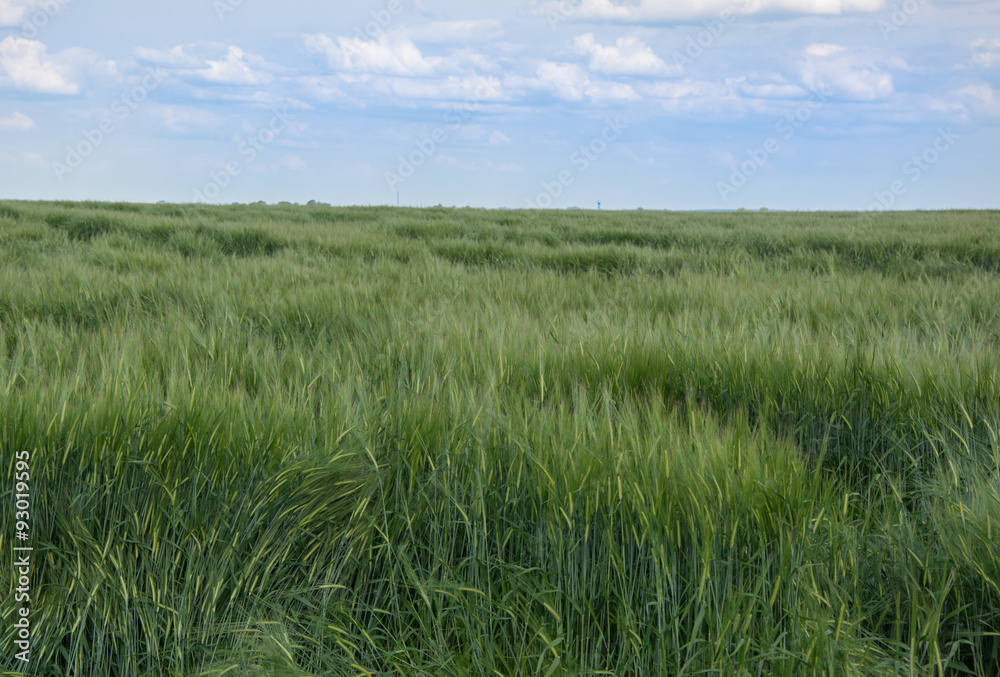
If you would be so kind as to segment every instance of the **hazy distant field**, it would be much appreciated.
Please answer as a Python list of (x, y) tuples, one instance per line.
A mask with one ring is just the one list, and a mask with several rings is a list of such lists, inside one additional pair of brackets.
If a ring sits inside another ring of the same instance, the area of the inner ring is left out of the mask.
[[(32, 676), (317, 675), (997, 675), (1000, 660), (1000, 212), (857, 214), (502, 211), (0, 202), (0, 530), (3, 570), (11, 570), (15, 451), (32, 452)], [(0, 598), (0, 670), (22, 670), (13, 653), (14, 583)]]

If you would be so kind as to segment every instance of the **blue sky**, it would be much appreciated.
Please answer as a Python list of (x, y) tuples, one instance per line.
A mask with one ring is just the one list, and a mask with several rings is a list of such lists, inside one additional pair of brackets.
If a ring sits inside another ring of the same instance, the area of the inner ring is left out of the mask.
[(1000, 208), (1000, 1), (982, 0), (516, 0), (512, 2), (435, 0), (320, 1), (188, 0), (154, 3), (95, 0), (0, 0), (0, 199), (82, 199), (185, 202), (318, 201), (336, 204), (396, 204), (412, 205), (531, 206), (679, 209), (915, 209)]

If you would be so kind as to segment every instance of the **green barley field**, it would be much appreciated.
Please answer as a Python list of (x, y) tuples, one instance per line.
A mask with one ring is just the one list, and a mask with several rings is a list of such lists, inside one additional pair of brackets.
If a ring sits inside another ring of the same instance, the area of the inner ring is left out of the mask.
[(544, 211), (4, 202), (0, 204), (0, 545), (3, 572), (14, 571), (16, 453), (30, 452), (31, 525), (30, 662), (17, 660), (17, 575), (0, 576), (0, 673), (66, 677), (292, 677), (353, 675), (994, 676), (1000, 673), (1000, 212), (822, 213), (715, 213)]

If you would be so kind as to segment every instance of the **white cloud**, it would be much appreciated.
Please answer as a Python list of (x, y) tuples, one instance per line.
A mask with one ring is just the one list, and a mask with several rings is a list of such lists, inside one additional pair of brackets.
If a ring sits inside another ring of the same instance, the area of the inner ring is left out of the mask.
[(511, 143), (511, 139), (506, 135), (498, 130), (491, 132), (488, 141), (489, 145), (494, 146), (506, 145)]
[(155, 63), (159, 65), (181, 69), (195, 69), (205, 64), (205, 59), (193, 53), (195, 45), (178, 45), (167, 51), (141, 47), (135, 48), (135, 54), (140, 60)]
[(502, 100), (505, 98), (503, 85), (498, 78), (490, 76), (450, 76), (442, 79), (391, 77), (380, 77), (367, 79), (361, 83), (366, 84), (366, 93), (381, 93), (404, 99), (460, 101), (469, 102), (473, 105)]
[(763, 82), (758, 76), (741, 76), (732, 81), (727, 80), (727, 84), (731, 85), (744, 96), (767, 99), (797, 99), (809, 96), (809, 92), (801, 87), (790, 83), (779, 75), (766, 76)]
[(555, 93), (558, 97), (568, 101), (578, 102), (588, 98), (593, 101), (637, 101), (642, 99), (631, 86), (623, 83), (601, 81), (593, 82), (589, 76), (579, 65), (546, 61), (539, 66), (536, 72), (538, 85)]
[(659, 81), (636, 86), (643, 96), (656, 103), (668, 114), (682, 116), (696, 116), (702, 120), (732, 120), (749, 114), (773, 116), (787, 112), (787, 99), (803, 99), (809, 96), (808, 91), (787, 82), (779, 75), (760, 76), (752, 75), (720, 80), (699, 80), (690, 78), (674, 81)]
[(282, 95), (276, 91), (260, 89), (252, 90), (237, 90), (213, 91), (209, 97), (204, 91), (196, 94), (201, 101), (209, 101), (243, 103), (258, 108), (287, 108), (291, 110), (313, 110), (313, 106), (299, 99)]
[(542, 84), (547, 86), (561, 98), (571, 101), (580, 101), (584, 98), (585, 90), (589, 85), (589, 79), (586, 73), (577, 65), (563, 63), (545, 62), (537, 68), (537, 75)]
[(324, 76), (307, 76), (296, 79), (305, 96), (323, 101), (333, 101), (354, 106), (361, 107), (374, 100), (407, 105), (425, 105), (430, 102), (439, 107), (450, 105), (444, 102), (462, 102), (462, 107), (493, 104), (510, 99), (502, 81), (496, 76), (477, 73), (473, 67), (472, 72), (423, 76), (405, 76), (385, 73), (345, 72)]
[(960, 96), (971, 100), (973, 108), (977, 109), (989, 115), (1000, 115), (1000, 98), (990, 85), (983, 83), (965, 87), (957, 92)]
[(27, 0), (0, 0), (0, 26), (20, 26), (24, 20), (37, 10), (41, 10), (47, 18), (52, 14), (53, 7), (55, 13), (61, 12), (63, 8), (70, 0)]
[(367, 73), (383, 73), (406, 76), (429, 75), (444, 61), (439, 57), (425, 58), (418, 47), (410, 39), (398, 34), (383, 34), (373, 41), (354, 37), (332, 37), (325, 34), (304, 35), (305, 47), (311, 52), (324, 56), (331, 67), (337, 71)]
[[(223, 84), (246, 85), (261, 85), (270, 83), (274, 79), (271, 74), (258, 70), (254, 70), (248, 63), (248, 59), (242, 50), (235, 46), (230, 46), (224, 59), (216, 61), (209, 60), (207, 69), (199, 70), (198, 74), (208, 81)], [(263, 60), (258, 57), (252, 57), (248, 58), (264, 66)]]
[(297, 83), (303, 88), (305, 96), (322, 101), (337, 101), (344, 102), (348, 101), (360, 105), (360, 101), (354, 100), (346, 94), (342, 87), (344, 83), (341, 78), (334, 76), (304, 76), (297, 79)]
[(974, 63), (985, 68), (1000, 65), (1000, 39), (993, 39), (979, 38), (973, 42), (973, 52), (972, 59)]
[[(391, 93), (397, 96), (422, 99), (442, 99), (470, 97), (477, 101), (500, 99), (499, 86), (482, 86), (492, 77), (480, 74), (500, 71), (495, 61), (468, 48), (450, 49), (447, 56), (424, 55), (405, 30), (385, 33), (373, 40), (321, 34), (303, 36), (304, 45), (308, 51), (322, 56), (339, 77), (339, 82), (349, 86), (356, 85), (357, 93), (359, 99), (368, 99), (370, 93)], [(337, 93), (331, 90), (344, 88), (327, 83), (327, 98), (337, 98)]]
[(839, 45), (827, 43), (817, 43), (809, 46), (803, 51), (807, 56), (824, 57), (828, 57), (843, 52), (845, 48)]
[(225, 118), (201, 107), (178, 105), (159, 106), (155, 104), (149, 108), (159, 117), (164, 127), (170, 131), (181, 134), (186, 134), (193, 131), (215, 131), (220, 129), (228, 122)]
[(478, 34), (488, 36), (502, 29), (502, 24), (492, 21), (436, 22), (416, 29), (406, 28), (386, 32), (372, 39), (321, 34), (303, 35), (302, 39), (306, 50), (321, 57), (333, 72), (326, 75), (301, 77), (297, 80), (310, 97), (362, 107), (372, 100), (407, 105), (420, 105), (424, 102), (470, 101), (476, 104), (494, 103), (507, 100), (504, 84), (496, 74), (502, 71), (494, 60), (469, 48), (449, 48), (446, 55), (427, 55), (413, 42), (416, 37), (431, 42), (446, 43), (474, 37)]
[(614, 46), (597, 43), (592, 32), (577, 36), (573, 43), (574, 48), (581, 54), (590, 56), (590, 70), (607, 74), (659, 76), (679, 74), (681, 69), (675, 66), (670, 67), (645, 44), (635, 37), (619, 37)]
[(11, 115), (6, 117), (0, 117), (0, 131), (28, 131), (35, 128), (35, 122), (29, 117), (19, 112), (15, 112)]
[(114, 76), (117, 71), (115, 62), (101, 59), (97, 54), (89, 50), (78, 48), (67, 49), (52, 55), (48, 54), (46, 46), (41, 42), (10, 36), (0, 42), (0, 88), (5, 87), (28, 91), (52, 94), (71, 95), (79, 93), (82, 82), (87, 75)]
[(886, 0), (700, 0), (696, 2), (680, 2), (676, 0), (625, 0), (621, 2), (610, 0), (580, 0), (579, 4), (565, 0), (550, 0), (540, 3), (537, 12), (551, 17), (558, 21), (564, 20), (636, 22), (683, 20), (716, 17), (725, 11), (742, 14), (775, 13), (835, 15), (852, 12), (873, 12), (884, 9)]
[(642, 90), (650, 95), (658, 98), (675, 99), (690, 97), (704, 97), (718, 95), (723, 89), (719, 84), (688, 79), (676, 82), (662, 82), (647, 86)]
[(215, 43), (180, 44), (166, 51), (140, 47), (135, 50), (135, 54), (140, 60), (153, 63), (166, 68), (172, 68), (181, 78), (201, 80), (217, 84), (230, 85), (268, 85), (274, 80), (273, 72), (280, 70), (259, 56), (247, 53), (237, 46)]
[(0, 150), (0, 164), (10, 164), (17, 165), (22, 164), (29, 167), (50, 169), (50, 163), (43, 158), (39, 153), (21, 153), (20, 157)]
[(647, 96), (657, 101), (664, 110), (673, 114), (709, 114), (713, 116), (725, 116), (754, 109), (753, 105), (733, 91), (732, 84), (694, 80), (689, 78), (681, 81), (671, 82), (658, 82), (642, 87), (642, 92)]
[(758, 98), (779, 99), (799, 98), (807, 95), (807, 91), (795, 85), (787, 84), (770, 83), (757, 85), (746, 83), (741, 86), (740, 90), (744, 95)]
[(800, 66), (803, 81), (807, 87), (855, 100), (868, 101), (884, 98), (892, 94), (894, 90), (892, 75), (881, 68), (884, 64), (904, 69), (906, 64), (896, 59), (886, 59), (869, 50), (861, 49), (850, 50), (840, 45), (825, 43), (818, 43), (806, 47)]
[(586, 90), (587, 96), (594, 102), (615, 102), (620, 103), (641, 101), (642, 98), (631, 85), (615, 82), (600, 81), (590, 84)]

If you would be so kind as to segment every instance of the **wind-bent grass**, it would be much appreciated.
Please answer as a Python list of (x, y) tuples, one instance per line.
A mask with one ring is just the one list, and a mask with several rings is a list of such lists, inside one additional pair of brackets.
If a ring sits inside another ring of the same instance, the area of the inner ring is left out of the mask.
[[(25, 675), (219, 675), (471, 674), (528, 675), (993, 675), (1000, 671), (1000, 285), (1000, 214), (989, 212), (901, 213), (883, 215), (610, 213), (0, 202), (0, 550), (11, 552), (14, 452), (32, 451), (33, 530), (32, 661)], [(3, 595), (0, 670), (21, 671), (12, 647), (13, 583)]]

